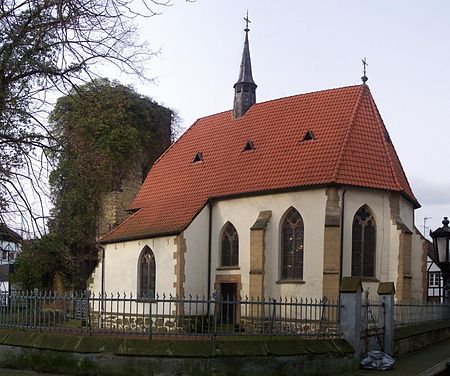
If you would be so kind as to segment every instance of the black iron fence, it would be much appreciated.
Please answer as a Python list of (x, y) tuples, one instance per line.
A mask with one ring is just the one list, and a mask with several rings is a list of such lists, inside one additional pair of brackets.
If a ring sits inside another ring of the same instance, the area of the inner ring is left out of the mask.
[(313, 338), (334, 338), (342, 336), (339, 329), (339, 305), (335, 302), (325, 299), (312, 299), (278, 298), (258, 299), (248, 298), (237, 300), (199, 296), (176, 297), (169, 295), (158, 295), (151, 299), (142, 299), (129, 294), (90, 294), (89, 292), (56, 294), (51, 292), (36, 292), (19, 291), (0, 296), (0, 327), (9, 328), (32, 329), (42, 331), (74, 332), (91, 334), (98, 333), (117, 335), (162, 336), (204, 336), (209, 337), (222, 336), (257, 335), (270, 336), (274, 335), (297, 336)]

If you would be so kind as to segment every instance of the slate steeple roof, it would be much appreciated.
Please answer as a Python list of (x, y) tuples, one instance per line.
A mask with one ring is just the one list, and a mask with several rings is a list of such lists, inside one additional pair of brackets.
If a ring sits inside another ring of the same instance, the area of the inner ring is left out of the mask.
[[(130, 207), (136, 213), (103, 238), (104, 243), (180, 233), (187, 228), (196, 216), (207, 204), (208, 200), (287, 191), (331, 185), (351, 186), (400, 192), (416, 208), (420, 206), (411, 189), (398, 157), (367, 85), (363, 84), (293, 96), (255, 104), (245, 116), (234, 120), (232, 110), (198, 119), (154, 164)], [(258, 146), (251, 152), (241, 152), (248, 139)], [(192, 163), (195, 153), (202, 153), (201, 163)], [(313, 139), (301, 142), (307, 132), (313, 132)]]
[(246, 29), (245, 39), (244, 46), (238, 79), (234, 87), (239, 84), (248, 83), (256, 85), (253, 79), (251, 62), (249, 46), (248, 33), (249, 29)]
[(247, 25), (245, 29), (245, 37), (244, 46), (240, 68), (238, 80), (233, 86), (235, 91), (234, 96), (233, 117), (237, 119), (243, 116), (256, 102), (256, 90), (257, 86), (253, 80), (248, 35), (249, 30), (248, 25), (248, 15), (245, 21), (247, 21)]

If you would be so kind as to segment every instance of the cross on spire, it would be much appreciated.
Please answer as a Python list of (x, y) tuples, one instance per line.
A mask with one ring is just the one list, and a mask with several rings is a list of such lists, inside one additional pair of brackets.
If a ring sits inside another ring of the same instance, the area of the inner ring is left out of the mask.
[(244, 17), (244, 19), (246, 22), (246, 28), (244, 29), (246, 33), (247, 32), (250, 30), (249, 27), (249, 23), (251, 23), (251, 22), (248, 17), (248, 9), (247, 12), (246, 17)]
[(364, 84), (367, 82), (368, 78), (366, 75), (366, 68), (368, 65), (368, 63), (366, 61), (366, 56), (365, 58), (361, 60), (363, 64), (363, 77), (362, 75), (361, 79)]

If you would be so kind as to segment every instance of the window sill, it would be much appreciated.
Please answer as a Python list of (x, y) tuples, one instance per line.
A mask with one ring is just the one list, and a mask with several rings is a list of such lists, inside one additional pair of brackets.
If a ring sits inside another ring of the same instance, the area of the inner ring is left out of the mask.
[(363, 282), (380, 282), (380, 280), (378, 278), (374, 277), (359, 277), (362, 283)]
[(284, 279), (276, 281), (277, 284), (305, 284), (305, 282), (304, 280), (296, 279)]
[(148, 302), (152, 301), (156, 299), (156, 297), (150, 297), (152, 298), (144, 297), (138, 297), (136, 300), (139, 302)]
[(221, 267), (217, 267), (216, 270), (240, 270), (240, 267), (238, 266), (219, 266)]

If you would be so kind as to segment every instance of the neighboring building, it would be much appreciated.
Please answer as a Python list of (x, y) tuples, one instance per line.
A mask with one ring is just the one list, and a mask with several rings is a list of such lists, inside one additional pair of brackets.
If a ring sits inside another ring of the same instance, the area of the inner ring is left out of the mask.
[(9, 291), (10, 286), (9, 277), (11, 271), (14, 263), (17, 257), (21, 247), (22, 237), (18, 234), (9, 228), (5, 225), (0, 223), (0, 293), (3, 292)]
[(437, 264), (437, 259), (433, 245), (433, 242), (427, 241), (428, 250), (427, 257), (427, 282), (428, 286), (427, 291), (427, 301), (434, 302), (444, 302), (444, 294), (442, 273), (440, 268)]
[(341, 276), (361, 276), (365, 287), (375, 296), (379, 281), (395, 281), (397, 301), (420, 300), (426, 295), (424, 286), (425, 265), (424, 240), (414, 227), (414, 210), (420, 206), (410, 187), (391, 140), (364, 78), (362, 85), (332, 89), (256, 103), (256, 85), (252, 76), (247, 28), (238, 82), (234, 86), (234, 109), (198, 119), (155, 163), (129, 208), (133, 214), (101, 240), (105, 248), (104, 261), (97, 266), (90, 288), (95, 291), (132, 291), (134, 295), (146, 297), (162, 292), (180, 296), (191, 294), (211, 294), (215, 290), (233, 298), (248, 296), (326, 297), (337, 298)]

